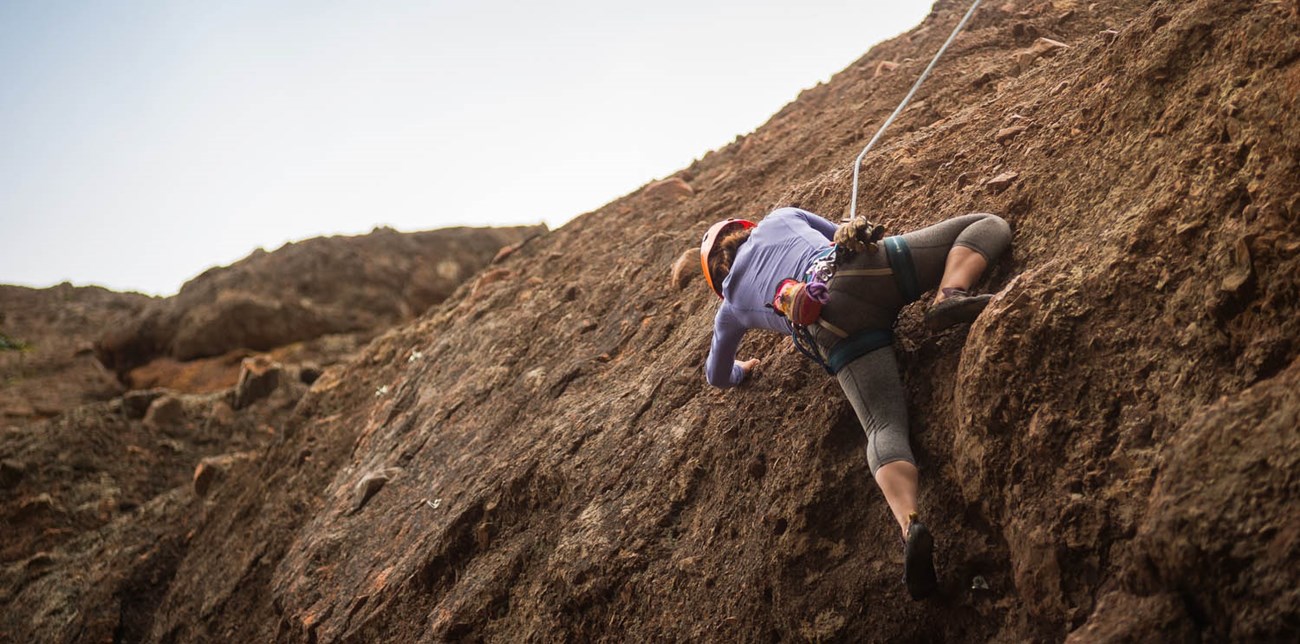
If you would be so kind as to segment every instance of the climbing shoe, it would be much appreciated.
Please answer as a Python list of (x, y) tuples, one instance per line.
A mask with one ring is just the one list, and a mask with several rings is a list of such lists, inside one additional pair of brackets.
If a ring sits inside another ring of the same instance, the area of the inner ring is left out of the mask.
[(925, 325), (933, 330), (942, 330), (961, 323), (969, 323), (974, 321), (989, 303), (993, 296), (989, 294), (977, 295), (972, 295), (963, 289), (957, 288), (942, 288), (945, 299), (939, 303), (931, 305), (925, 314)]
[(904, 582), (909, 593), (914, 600), (920, 600), (929, 596), (937, 587), (937, 580), (933, 562), (933, 538), (927, 527), (916, 519), (917, 514), (911, 514), (904, 547), (905, 555)]

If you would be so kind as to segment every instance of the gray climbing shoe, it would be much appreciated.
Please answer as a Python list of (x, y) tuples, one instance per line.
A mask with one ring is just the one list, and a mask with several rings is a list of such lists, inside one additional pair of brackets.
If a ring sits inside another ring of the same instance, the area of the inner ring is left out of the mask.
[(943, 288), (945, 298), (941, 303), (931, 305), (925, 314), (925, 325), (932, 330), (940, 330), (948, 328), (957, 324), (973, 322), (986, 307), (993, 297), (992, 294), (972, 295), (963, 289), (955, 288)]
[(927, 527), (916, 519), (916, 515), (912, 514), (904, 546), (905, 556), (904, 582), (910, 595), (914, 600), (921, 600), (933, 593), (937, 586), (937, 578), (933, 563), (933, 538)]

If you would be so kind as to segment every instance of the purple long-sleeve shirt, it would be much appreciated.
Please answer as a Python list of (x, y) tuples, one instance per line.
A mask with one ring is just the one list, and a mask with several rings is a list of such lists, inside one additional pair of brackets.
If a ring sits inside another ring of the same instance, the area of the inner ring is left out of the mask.
[(748, 240), (740, 246), (730, 271), (722, 284), (724, 300), (716, 315), (710, 353), (706, 362), (706, 377), (711, 385), (722, 388), (737, 386), (744, 378), (744, 371), (735, 362), (736, 351), (744, 334), (748, 329), (763, 329), (789, 334), (790, 327), (787, 321), (770, 307), (776, 289), (782, 280), (802, 277), (817, 253), (829, 245), (836, 229), (835, 224), (812, 213), (796, 208), (781, 208), (772, 212), (754, 228)]

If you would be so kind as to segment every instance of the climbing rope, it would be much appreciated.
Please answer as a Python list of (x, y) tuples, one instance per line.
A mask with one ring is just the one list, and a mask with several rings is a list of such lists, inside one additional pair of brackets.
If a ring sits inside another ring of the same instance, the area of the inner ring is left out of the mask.
[(863, 159), (868, 152), (881, 137), (884, 132), (907, 105), (920, 86), (932, 71), (939, 59), (967, 23), (982, 0), (974, 0), (972, 5), (917, 80), (899, 105), (879, 129), (854, 161), (851, 203), (849, 219), (852, 220), (856, 214), (856, 208), (859, 186), (859, 170)]

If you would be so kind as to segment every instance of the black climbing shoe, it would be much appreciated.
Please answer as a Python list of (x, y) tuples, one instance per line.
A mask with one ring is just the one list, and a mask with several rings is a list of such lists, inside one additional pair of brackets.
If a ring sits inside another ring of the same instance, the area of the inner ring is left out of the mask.
[(913, 513), (908, 529), (905, 544), (905, 583), (909, 593), (914, 600), (920, 600), (929, 596), (937, 587), (937, 579), (933, 563), (933, 538), (927, 527), (916, 519)]
[(957, 324), (973, 322), (990, 302), (993, 296), (989, 294), (979, 295), (972, 295), (963, 289), (953, 288), (943, 288), (945, 299), (937, 304), (931, 305), (925, 314), (925, 325), (933, 330), (940, 330), (948, 328)]

